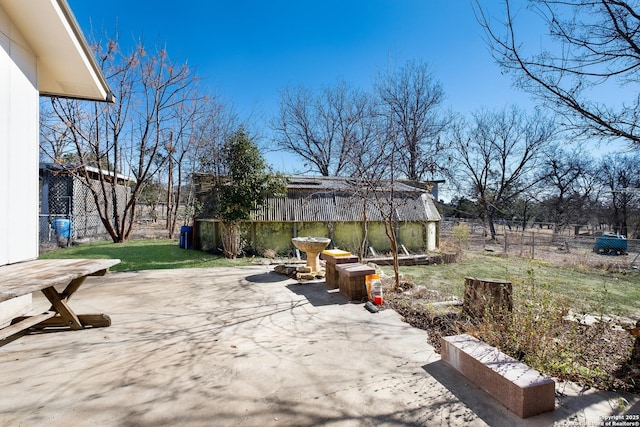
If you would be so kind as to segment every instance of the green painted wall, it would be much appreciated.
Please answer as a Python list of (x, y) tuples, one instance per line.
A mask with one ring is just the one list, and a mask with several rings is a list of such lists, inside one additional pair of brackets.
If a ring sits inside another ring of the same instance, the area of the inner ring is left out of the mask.
[(202, 220), (197, 221), (196, 231), (194, 231), (198, 234), (199, 242), (200, 242), (199, 249), (210, 252), (214, 252), (216, 249), (221, 247), (222, 245), (221, 241), (219, 237), (219, 227), (217, 222), (214, 221)]
[(385, 227), (384, 223), (380, 222), (370, 222), (368, 227), (369, 231), (368, 234), (368, 239), (371, 247), (375, 249), (378, 254), (387, 254), (390, 250), (390, 243), (385, 231)]
[[(302, 222), (296, 224), (297, 232), (297, 237), (330, 237), (329, 229), (327, 223), (323, 222)], [(293, 244), (290, 245), (293, 247)]]
[(339, 223), (334, 223), (334, 239), (333, 239), (335, 247), (344, 250), (348, 251), (354, 254), (359, 254), (359, 250), (363, 236), (362, 224), (359, 222), (341, 222)]
[(254, 236), (254, 232), (253, 234), (254, 229), (253, 224), (249, 222), (245, 222), (240, 225), (241, 237), (241, 244), (245, 253), (249, 255), (255, 255), (254, 247), (255, 249)]
[[(290, 240), (294, 235), (294, 223), (287, 223), (260, 222), (255, 223), (245, 223), (241, 228), (245, 250), (249, 253), (262, 256), (266, 250), (271, 249), (281, 256), (291, 256), (294, 252), (294, 247)], [(403, 244), (412, 252), (437, 249), (437, 238), (438, 228), (437, 223), (408, 223), (399, 223), (399, 244)], [(337, 248), (358, 254), (363, 237), (363, 226), (361, 222), (341, 222), (333, 224), (333, 243)], [(222, 246), (218, 222), (209, 220), (198, 220), (196, 230), (200, 244), (200, 249), (207, 251), (215, 251)], [(371, 245), (380, 255), (390, 253), (390, 244), (382, 222), (371, 222), (367, 225), (369, 229), (368, 238)], [(295, 225), (298, 237), (331, 237), (329, 224), (322, 222), (300, 223)]]
[(416, 252), (424, 251), (427, 245), (425, 239), (426, 238), (425, 233), (424, 225), (421, 223), (410, 222), (400, 223), (399, 232), (399, 244), (404, 244), (409, 251)]
[(290, 256), (293, 252), (293, 246), (291, 242), (291, 237), (293, 234), (293, 223), (283, 223), (261, 222), (254, 224), (255, 234), (254, 240), (255, 244), (254, 248), (257, 255), (263, 255), (266, 250), (274, 250), (278, 255), (285, 256)]

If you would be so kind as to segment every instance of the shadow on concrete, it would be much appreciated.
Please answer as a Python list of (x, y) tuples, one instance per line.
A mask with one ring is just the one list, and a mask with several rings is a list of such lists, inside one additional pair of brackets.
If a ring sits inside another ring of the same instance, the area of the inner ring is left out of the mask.
[(290, 280), (288, 276), (277, 273), (271, 270), (270, 272), (252, 275), (247, 276), (245, 279), (250, 282), (255, 283), (275, 283)]
[(446, 388), (458, 399), (487, 424), (494, 427), (511, 426), (528, 426), (548, 425), (538, 416), (523, 419), (514, 414), (483, 390), (472, 383), (457, 371), (441, 360), (431, 363), (423, 366), (423, 369), (432, 376)]
[(296, 294), (304, 297), (314, 306), (340, 305), (349, 303), (345, 297), (341, 295), (337, 289), (327, 289), (326, 282), (322, 282), (310, 282), (302, 284), (298, 283), (287, 285), (287, 289)]
[(639, 401), (633, 405), (628, 411), (627, 414), (629, 414), (640, 415), (640, 401)]

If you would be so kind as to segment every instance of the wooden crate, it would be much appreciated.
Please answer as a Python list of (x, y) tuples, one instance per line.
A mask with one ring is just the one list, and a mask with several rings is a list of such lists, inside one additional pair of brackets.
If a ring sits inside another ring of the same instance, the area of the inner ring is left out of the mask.
[(350, 300), (360, 300), (367, 299), (366, 278), (367, 275), (375, 273), (375, 269), (366, 265), (358, 263), (352, 263), (348, 264), (342, 264), (335, 266), (338, 273), (338, 280), (340, 292), (342, 294)]
[(321, 259), (325, 260), (325, 279), (327, 286), (331, 289), (335, 289), (339, 287), (339, 282), (338, 273), (336, 267), (338, 265), (350, 263), (358, 263), (358, 257), (349, 255), (345, 256), (336, 256), (324, 253), (320, 254)]

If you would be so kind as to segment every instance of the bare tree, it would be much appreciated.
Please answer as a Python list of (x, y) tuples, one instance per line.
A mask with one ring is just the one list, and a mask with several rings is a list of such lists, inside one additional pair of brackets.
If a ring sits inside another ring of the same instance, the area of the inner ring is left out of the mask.
[(538, 113), (528, 118), (520, 108), (512, 107), (498, 111), (482, 110), (473, 114), (474, 122), (470, 125), (461, 120), (457, 123), (452, 132), (454, 155), (461, 166), (459, 182), (468, 188), (470, 197), (477, 200), (483, 216), (491, 235), (491, 239), (495, 239), (496, 235), (494, 220), (496, 213), (509, 202), (536, 184), (533, 174), (542, 154), (548, 145), (553, 141), (555, 130), (553, 123)]
[(551, 220), (554, 224), (554, 235), (561, 231), (566, 226), (571, 223), (578, 223), (584, 217), (586, 205), (593, 193), (593, 184), (591, 166), (593, 159), (581, 150), (567, 150), (558, 145), (554, 145), (544, 155), (539, 168), (539, 181), (542, 187), (538, 191), (546, 197), (542, 202), (546, 208)]
[(381, 221), (384, 225), (385, 234), (389, 241), (394, 273), (394, 290), (400, 283), (399, 245), (401, 244), (398, 233), (401, 219), (398, 213), (414, 194), (406, 194), (406, 187), (399, 183), (398, 178), (405, 176), (401, 167), (404, 149), (404, 145), (400, 143), (396, 128), (391, 117), (378, 116), (370, 132), (371, 137), (367, 144), (368, 149), (361, 151), (353, 151), (351, 162), (354, 168), (353, 179), (351, 183), (352, 195), (362, 203), (362, 219), (364, 226), (364, 233), (360, 256), (364, 258), (368, 244), (368, 224), (370, 220)]
[[(123, 242), (127, 240), (132, 230), (136, 212), (135, 207), (142, 190), (149, 181), (166, 163), (167, 154), (164, 150), (176, 123), (176, 111), (189, 99), (183, 95), (196, 79), (186, 66), (173, 64), (163, 49), (150, 54), (139, 44), (133, 52), (125, 53), (120, 50), (117, 40), (108, 40), (104, 46), (95, 44), (96, 54), (117, 100), (114, 106), (91, 104), (73, 100), (52, 99), (51, 107), (67, 129), (57, 135), (62, 139), (68, 138), (73, 146), (78, 163), (67, 165), (68, 170), (80, 178), (92, 195), (102, 223), (114, 242)], [(130, 193), (124, 196), (118, 191), (119, 185), (127, 175), (134, 178), (124, 183), (130, 187)]]
[(220, 176), (224, 175), (224, 146), (229, 137), (240, 127), (237, 117), (232, 108), (227, 105), (217, 97), (212, 97), (207, 102), (205, 106), (205, 110), (202, 115), (202, 120), (198, 121), (194, 134), (196, 140), (195, 149), (189, 152), (192, 161), (195, 165), (194, 170), (210, 173), (216, 176)]
[[(196, 130), (198, 122), (204, 119), (202, 115), (205, 110), (205, 100), (197, 94), (195, 87), (182, 94), (184, 102), (180, 103), (174, 118), (174, 130), (170, 134), (169, 142), (165, 142), (165, 150), (167, 154), (167, 228), (170, 239), (174, 237), (179, 215), (179, 207), (184, 206), (187, 211), (191, 210), (184, 205), (182, 198), (182, 192), (185, 185), (185, 177), (187, 170), (193, 172), (194, 165), (188, 161), (190, 152), (198, 149), (198, 140)], [(189, 202), (193, 201), (193, 193), (189, 191)]]
[[(527, 1), (529, 15), (522, 10), (514, 10), (514, 1), (505, 0), (505, 20), (493, 24), (488, 11), (476, 0), (477, 18), (484, 29), (495, 60), (506, 70), (514, 75), (516, 85), (531, 93), (564, 118), (563, 125), (585, 136), (605, 138), (622, 138), (637, 147), (640, 142), (640, 99), (637, 95), (640, 69), (640, 7), (636, 1), (606, 0), (532, 0)], [(516, 30), (526, 21), (528, 25), (535, 19), (541, 19), (548, 31), (548, 48), (536, 53), (543, 44), (538, 37), (533, 48), (525, 43)], [(607, 91), (618, 90), (619, 96), (608, 105), (600, 101), (603, 89)], [(522, 20), (516, 23), (516, 17)]]
[(309, 89), (302, 87), (285, 89), (281, 92), (279, 114), (271, 123), (276, 135), (276, 142), (279, 148), (293, 153), (303, 160), (306, 166), (315, 170), (323, 176), (337, 176), (349, 173), (350, 167), (348, 160), (353, 150), (361, 151), (361, 145), (369, 140), (368, 127), (362, 123), (371, 118), (372, 112), (369, 96), (340, 81), (336, 86), (326, 88), (318, 95), (314, 95)]
[(401, 155), (396, 169), (410, 180), (419, 181), (443, 171), (443, 164), (437, 161), (446, 148), (439, 136), (451, 121), (450, 115), (441, 109), (445, 96), (442, 86), (435, 79), (427, 64), (418, 62), (408, 62), (399, 70), (380, 75), (375, 84), (375, 88), (379, 104), (379, 113), (392, 129), (397, 138), (397, 144), (403, 148), (397, 152)]
[(601, 161), (598, 168), (598, 177), (600, 182), (606, 190), (607, 197), (605, 202), (608, 208), (609, 217), (608, 220), (613, 227), (615, 232), (622, 234), (626, 236), (629, 234), (629, 221), (640, 206), (640, 174), (638, 170), (638, 165), (640, 162), (640, 155), (617, 156), (605, 156)]
[(210, 96), (200, 100), (183, 111), (184, 115), (182, 121), (185, 125), (184, 130), (177, 138), (173, 148), (174, 154), (172, 158), (177, 170), (176, 182), (172, 186), (177, 188), (173, 197), (173, 208), (172, 217), (173, 225), (169, 230), (171, 235), (175, 233), (176, 223), (179, 218), (178, 207), (183, 206), (182, 216), (184, 225), (188, 225), (200, 212), (202, 206), (196, 197), (195, 191), (194, 174), (204, 172), (208, 172), (216, 176), (222, 176), (224, 167), (223, 150), (225, 142), (237, 127), (235, 113), (217, 96)]
[(61, 165), (70, 160), (70, 156), (73, 156), (74, 148), (70, 143), (67, 126), (59, 120), (58, 116), (48, 107), (49, 100), (45, 98), (41, 98), (40, 103), (40, 153), (41, 161), (50, 162)]

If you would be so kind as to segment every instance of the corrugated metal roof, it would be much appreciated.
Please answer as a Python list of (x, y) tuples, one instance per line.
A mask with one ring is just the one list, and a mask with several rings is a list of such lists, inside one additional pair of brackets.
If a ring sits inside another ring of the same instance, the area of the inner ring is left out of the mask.
[[(299, 175), (290, 175), (285, 177), (289, 180), (288, 189), (293, 190), (298, 189), (322, 191), (337, 191), (341, 190), (351, 192), (360, 192), (364, 187), (364, 182), (355, 178), (339, 177), (309, 176)], [(398, 181), (393, 184), (394, 191), (405, 192), (423, 192), (424, 190), (406, 184)], [(375, 190), (381, 191), (390, 186), (390, 181), (381, 181), (377, 183)]]
[[(366, 219), (372, 221), (382, 221), (391, 207), (388, 199), (392, 188), (395, 199), (393, 205), (395, 217), (399, 221), (439, 221), (440, 217), (430, 193), (424, 189), (398, 182), (392, 186), (390, 182), (380, 182), (375, 188), (367, 190), (366, 186), (354, 179), (339, 177), (288, 176), (287, 198), (268, 198), (262, 207), (253, 213), (252, 220), (270, 222), (327, 222), (362, 221), (365, 217), (364, 212), (366, 206)], [(199, 194), (205, 194), (211, 190), (212, 183), (207, 174), (199, 174)]]
[[(372, 221), (382, 221), (384, 216), (393, 215), (400, 221), (440, 221), (440, 216), (430, 195), (425, 193), (397, 194), (392, 207), (382, 193), (366, 198), (340, 192), (310, 193), (305, 198), (298, 191), (296, 197), (278, 198), (271, 198), (257, 211), (252, 216), (254, 221), (319, 222), (362, 221), (365, 217), (364, 213), (366, 208), (366, 219)], [(393, 208), (393, 212), (388, 211)]]

